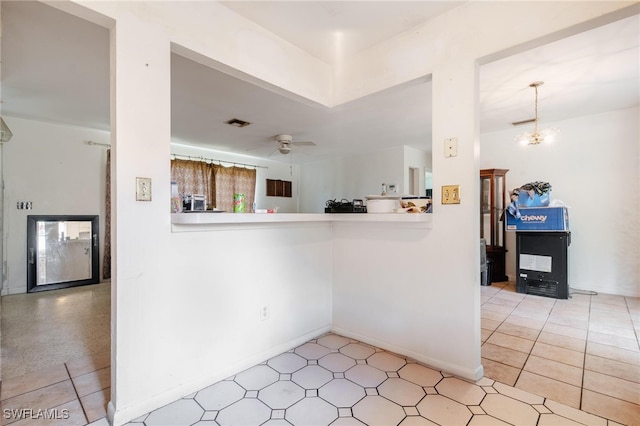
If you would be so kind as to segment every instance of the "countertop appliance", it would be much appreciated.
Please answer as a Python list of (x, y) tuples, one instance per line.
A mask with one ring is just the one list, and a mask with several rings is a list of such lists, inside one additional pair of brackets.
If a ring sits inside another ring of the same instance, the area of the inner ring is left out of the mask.
[(183, 211), (188, 212), (190, 211), (195, 212), (195, 211), (202, 212), (206, 210), (206, 198), (204, 195), (196, 194), (189, 194), (184, 196), (183, 201)]
[(325, 213), (367, 213), (367, 208), (364, 204), (362, 199), (355, 199), (351, 201), (344, 199), (338, 201), (334, 200), (327, 200), (325, 208)]
[(400, 200), (400, 196), (382, 195), (369, 195), (366, 197), (367, 203), (367, 211), (370, 213), (393, 213), (402, 207)]

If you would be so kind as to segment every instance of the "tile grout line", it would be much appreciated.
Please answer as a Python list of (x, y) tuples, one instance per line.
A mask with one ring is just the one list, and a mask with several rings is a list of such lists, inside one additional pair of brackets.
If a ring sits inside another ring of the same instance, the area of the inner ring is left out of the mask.
[[(493, 335), (497, 330), (506, 320), (510, 316), (520, 303), (520, 302), (517, 303), (519, 304), (512, 308), (511, 312), (509, 313), (505, 319), (501, 321), (499, 325), (493, 330), (491, 330), (491, 332), (483, 344), (488, 342), (488, 341)], [(489, 302), (501, 292), (503, 291), (505, 287), (501, 287), (499, 291), (498, 291), (480, 306), (481, 310), (483, 305)]]
[[(523, 363), (521, 368), (518, 368), (519, 372), (512, 386), (514, 388), (521, 375), (522, 371), (524, 371), (524, 367), (530, 356), (532, 350), (540, 335), (542, 331), (542, 327), (536, 336), (536, 338), (533, 342), (532, 348), (527, 352), (527, 356)], [(526, 298), (526, 294), (511, 311), (511, 312), (500, 324), (492, 333), (489, 337), (504, 323), (513, 313), (520, 305)], [(492, 298), (496, 296), (501, 292), (505, 290), (506, 286), (500, 289)], [(508, 349), (516, 350), (512, 348), (508, 348)], [(546, 319), (545, 322), (546, 325)], [(544, 323), (543, 326), (544, 328)], [(504, 364), (507, 365), (509, 364)]]
[(636, 338), (636, 344), (638, 349), (640, 349), (640, 336), (638, 335), (638, 331), (637, 331), (635, 322), (633, 320), (633, 315), (631, 314), (631, 310), (628, 302), (627, 297), (624, 297), (625, 305), (627, 309), (627, 312), (631, 321), (632, 328), (634, 332), (634, 334)]
[[(484, 344), (488, 342), (492, 335), (493, 337), (494, 333), (496, 333), (498, 328), (505, 322), (521, 302), (521, 300), (511, 311), (504, 320), (503, 319), (500, 323), (495, 329), (491, 330), (491, 332), (487, 338), (481, 345), (481, 349)], [(493, 295), (480, 306), (481, 310), (483, 305), (491, 301), (491, 300), (502, 292), (506, 286), (503, 286)], [(501, 362), (492, 360), (494, 362), (509, 366), (508, 364), (505, 364)], [(514, 388), (515, 386), (515, 381), (514, 383)], [(482, 359), (482, 354), (481, 357)], [(519, 373), (518, 376), (519, 378)], [(516, 380), (517, 382), (517, 377)]]
[(84, 405), (83, 405), (79, 395), (74, 381), (69, 370), (66, 362), (65, 361), (64, 365), (70, 380), (75, 393), (77, 397), (78, 402), (82, 410), (86, 423), (84, 424), (89, 424), (89, 418), (86, 412)]
[[(547, 323), (550, 316), (551, 312), (555, 306), (557, 300), (554, 300), (553, 305), (549, 311), (545, 320), (536, 337), (530, 350), (529, 351), (521, 369), (520, 370), (513, 386), (515, 389), (517, 382), (518, 382), (523, 371), (525, 371), (525, 367), (537, 342), (543, 330)], [(526, 295), (518, 305), (519, 306), (522, 301), (526, 300)], [(546, 396), (545, 399), (546, 401)]]
[(586, 367), (587, 348), (588, 346), (590, 329), (591, 315), (593, 295), (589, 295), (589, 306), (587, 322), (587, 327), (585, 339), (585, 344), (584, 349), (582, 370), (580, 392), (580, 400), (579, 409), (582, 410), (583, 408), (584, 387)]

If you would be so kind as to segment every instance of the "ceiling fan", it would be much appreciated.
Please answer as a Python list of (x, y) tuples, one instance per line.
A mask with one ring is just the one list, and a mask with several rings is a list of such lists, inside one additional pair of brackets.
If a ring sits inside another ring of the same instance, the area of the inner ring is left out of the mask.
[(311, 141), (307, 141), (293, 142), (293, 136), (286, 134), (279, 134), (275, 136), (275, 139), (278, 144), (278, 149), (271, 154), (277, 151), (284, 155), (289, 154), (293, 148), (297, 147), (306, 146), (315, 146), (316, 144)]

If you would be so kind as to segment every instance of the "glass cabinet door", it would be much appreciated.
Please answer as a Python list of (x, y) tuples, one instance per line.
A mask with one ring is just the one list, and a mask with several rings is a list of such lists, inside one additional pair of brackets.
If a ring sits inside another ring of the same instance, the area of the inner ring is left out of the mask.
[(491, 180), (489, 176), (481, 176), (480, 180), (481, 182), (481, 214), (480, 233), (482, 238), (489, 244), (491, 240), (491, 206), (490, 195), (492, 191), (491, 188)]
[(506, 251), (505, 230), (505, 224), (503, 220), (503, 216), (507, 203), (506, 184), (506, 180), (505, 176), (508, 171), (507, 169), (485, 169), (480, 171), (480, 226), (481, 236), (486, 242), (487, 258), (492, 260), (493, 266), (493, 278), (497, 281), (506, 281), (508, 278), (505, 273), (505, 255)]
[(499, 246), (504, 246), (504, 227), (501, 219), (505, 206), (504, 194), (505, 180), (504, 175), (494, 175), (494, 198), (493, 205), (494, 203), (493, 212), (492, 227), (494, 234), (492, 237), (492, 245)]
[(484, 238), (488, 246), (494, 246), (503, 247), (505, 242), (504, 237), (504, 225), (501, 218), (506, 205), (505, 196), (506, 187), (505, 180), (505, 175), (508, 170), (502, 169), (486, 169), (480, 171), (481, 197), (480, 203), (481, 209), (481, 238)]

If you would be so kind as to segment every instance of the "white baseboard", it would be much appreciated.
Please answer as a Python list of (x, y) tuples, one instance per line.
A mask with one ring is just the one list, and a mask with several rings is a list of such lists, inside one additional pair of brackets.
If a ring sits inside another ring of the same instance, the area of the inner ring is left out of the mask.
[(379, 348), (384, 349), (402, 355), (406, 356), (437, 370), (474, 382), (480, 380), (484, 375), (482, 364), (475, 369), (471, 369), (454, 364), (444, 360), (432, 358), (415, 352), (403, 347), (397, 346), (381, 340), (368, 336), (342, 329), (333, 327), (331, 331), (342, 336), (352, 338)]

